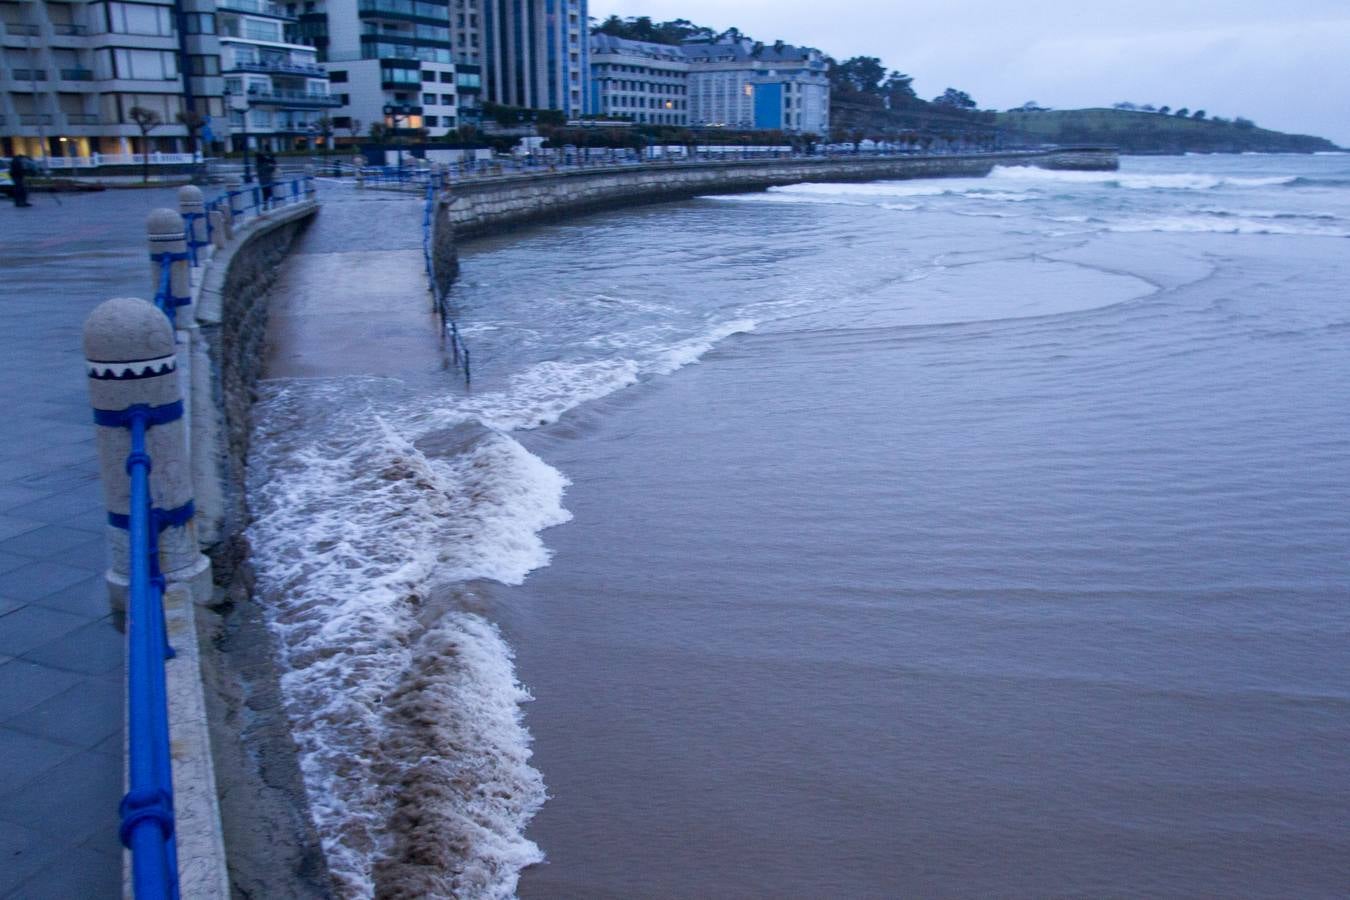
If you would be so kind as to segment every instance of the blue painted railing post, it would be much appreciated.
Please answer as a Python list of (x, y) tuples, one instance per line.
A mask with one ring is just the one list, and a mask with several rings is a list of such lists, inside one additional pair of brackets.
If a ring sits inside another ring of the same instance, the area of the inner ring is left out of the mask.
[(178, 885), (165, 658), (169, 655), (163, 603), (166, 579), (199, 578), (204, 570), (192, 524), (193, 506), (174, 333), (166, 317), (154, 306), (140, 299), (121, 298), (103, 302), (86, 320), (83, 339), (108, 521), (109, 558), (108, 583), (115, 606), (120, 598), (127, 612), (128, 721), (128, 790), (121, 804), (121, 839), (133, 854), (132, 879), (137, 898), (178, 898)]
[[(189, 327), (192, 313), (190, 262), (184, 219), (177, 211), (166, 208), (152, 210), (147, 219), (147, 232), (151, 264), (152, 288), (156, 304), (176, 327)], [(177, 320), (181, 313), (183, 321)]]

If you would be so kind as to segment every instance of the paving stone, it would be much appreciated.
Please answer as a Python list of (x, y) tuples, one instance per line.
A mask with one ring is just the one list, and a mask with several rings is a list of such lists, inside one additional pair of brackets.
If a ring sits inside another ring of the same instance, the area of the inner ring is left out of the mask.
[(0, 541), (41, 527), (43, 523), (30, 520), (0, 515)]
[(0, 665), (0, 687), (0, 723), (24, 712), (82, 682), (85, 678), (77, 673), (54, 669), (24, 660), (15, 659)]
[(0, 554), (17, 554), (21, 556), (59, 560), (63, 552), (80, 545), (89, 543), (89, 535), (86, 531), (70, 528), (60, 525), (46, 525), (37, 529), (0, 541)]
[(53, 642), (81, 628), (87, 621), (82, 617), (29, 604), (0, 618), (0, 653), (20, 657), (35, 649), (48, 646)]
[(0, 819), (22, 823), (31, 821), (21, 814), (13, 813), (7, 801), (9, 797), (43, 774), (79, 752), (78, 748), (45, 739), (0, 726)]
[(122, 794), (122, 765), (120, 760), (90, 752), (77, 752), (70, 746), (44, 741), (47, 748), (56, 748), (66, 755), (55, 764), (42, 769), (37, 776), (15, 791), (0, 794), (0, 815), (11, 822), (16, 820), (54, 836), (69, 846), (77, 846), (102, 829), (117, 829), (116, 809)]
[(60, 693), (5, 721), (4, 725), (19, 731), (85, 749), (93, 749), (112, 736), (120, 734), (123, 720), (122, 685), (120, 679), (86, 678)]
[(37, 663), (68, 671), (92, 675), (101, 675), (118, 671), (123, 667), (125, 651), (125, 637), (114, 628), (111, 615), (68, 633), (49, 643), (25, 653), (24, 658)]
[[(42, 870), (53, 861), (59, 859), (66, 849), (52, 842), (48, 836), (17, 823), (0, 821), (0, 895), (7, 897), (28, 897), (27, 893), (16, 890), (23, 882)], [(93, 896), (76, 894), (69, 897)]]
[(0, 595), (24, 602), (34, 601), (87, 579), (90, 573), (85, 569), (45, 560), (37, 561), (30, 560), (23, 565), (0, 573)]
[(19, 568), (31, 562), (31, 557), (7, 552), (0, 548), (0, 574), (2, 574)]
[(84, 543), (63, 552), (60, 556), (60, 563), (96, 573), (103, 573), (108, 567), (108, 552), (106, 540), (100, 536), (89, 540), (89, 532), (80, 532), (87, 538)]
[(46, 865), (19, 886), (14, 896), (29, 900), (71, 900), (75, 898), (117, 898), (121, 890), (121, 859), (95, 850), (78, 847), (64, 850), (61, 854), (59, 861)]
[[(96, 574), (92, 574), (84, 580), (33, 602), (40, 606), (86, 617), (88, 619), (102, 619), (112, 612), (106, 581), (101, 570)], [(95, 539), (101, 548), (102, 539)]]

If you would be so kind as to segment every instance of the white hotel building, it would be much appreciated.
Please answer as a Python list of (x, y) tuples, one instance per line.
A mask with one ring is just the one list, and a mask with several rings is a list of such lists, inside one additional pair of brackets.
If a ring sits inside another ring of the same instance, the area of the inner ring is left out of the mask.
[(707, 128), (758, 129), (825, 135), (829, 129), (829, 95), (828, 66), (820, 50), (783, 44), (761, 45), (748, 40), (693, 41), (677, 46), (625, 40), (606, 35), (592, 35), (592, 107), (595, 112), (644, 124), (664, 124)]

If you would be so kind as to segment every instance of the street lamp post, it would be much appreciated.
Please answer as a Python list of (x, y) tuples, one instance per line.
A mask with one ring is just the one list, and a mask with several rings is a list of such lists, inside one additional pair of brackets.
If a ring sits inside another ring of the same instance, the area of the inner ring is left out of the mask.
[(244, 165), (243, 182), (247, 184), (253, 181), (250, 165), (249, 147), (248, 114), (250, 105), (246, 94), (242, 96), (242, 106), (235, 106), (234, 101), (234, 94), (227, 89), (223, 95), (227, 107), (234, 111), (241, 111), (243, 142), (243, 161)]
[[(388, 104), (383, 107), (384, 114), (393, 121), (393, 130), (397, 131), (400, 121), (406, 121), (411, 113), (407, 105), (396, 105)], [(399, 136), (395, 134), (395, 140), (398, 152), (398, 167), (400, 180), (402, 176), (403, 162), (403, 147)]]

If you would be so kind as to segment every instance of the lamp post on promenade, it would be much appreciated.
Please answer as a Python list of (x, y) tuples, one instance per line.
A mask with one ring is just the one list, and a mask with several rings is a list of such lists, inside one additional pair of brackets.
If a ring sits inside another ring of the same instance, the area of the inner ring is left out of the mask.
[(226, 107), (233, 111), (241, 112), (243, 143), (243, 163), (244, 167), (243, 178), (244, 184), (253, 182), (250, 165), (248, 119), (250, 104), (246, 95), (239, 95), (242, 105), (235, 105), (236, 95), (227, 89), (223, 94)]

